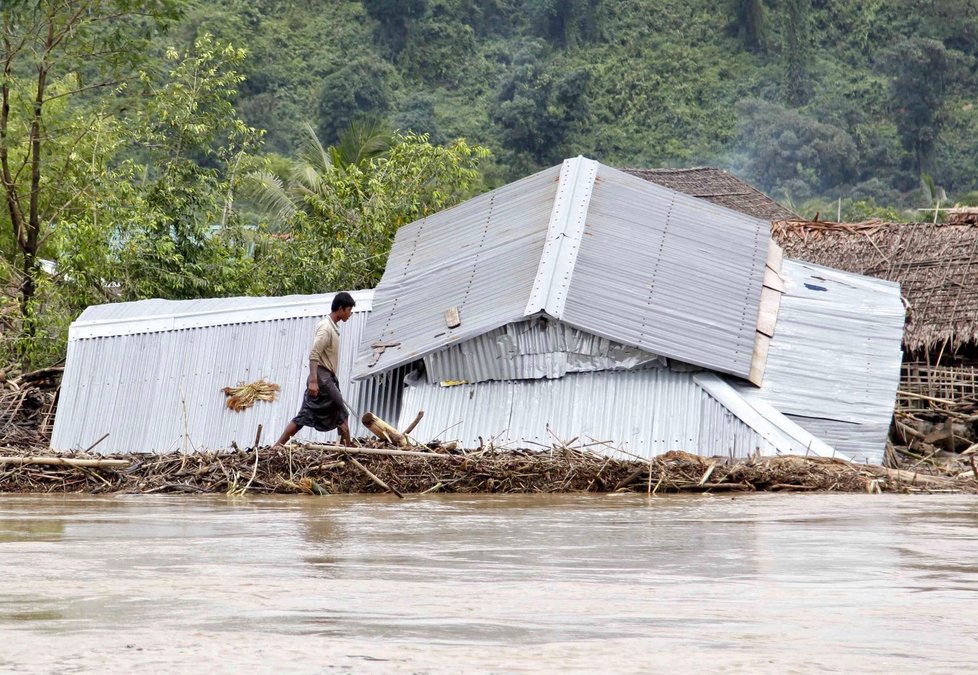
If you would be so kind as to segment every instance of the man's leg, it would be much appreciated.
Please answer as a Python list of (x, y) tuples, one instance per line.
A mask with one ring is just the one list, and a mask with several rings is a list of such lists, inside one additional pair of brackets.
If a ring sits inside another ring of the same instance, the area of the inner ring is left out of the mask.
[[(334, 376), (324, 378), (322, 384), (321, 395), (328, 396), (332, 403), (339, 411), (344, 411), (346, 407)], [(351, 440), (347, 418), (336, 428), (342, 444), (348, 447), (353, 445)]]
[(294, 421), (290, 421), (280, 437), (273, 447), (283, 447), (301, 428)]
[(341, 438), (341, 442), (344, 446), (351, 447), (353, 444), (351, 439), (349, 430), (348, 421), (344, 419), (344, 421), (337, 429), (339, 433)]

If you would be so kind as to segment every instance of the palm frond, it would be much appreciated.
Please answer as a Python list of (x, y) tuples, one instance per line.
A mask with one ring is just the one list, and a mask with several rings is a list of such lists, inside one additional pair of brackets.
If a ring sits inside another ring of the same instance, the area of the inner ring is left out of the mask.
[(353, 121), (341, 135), (337, 144), (334, 148), (334, 164), (341, 166), (360, 165), (369, 160), (386, 154), (392, 146), (394, 141), (394, 132), (381, 117), (365, 117)]
[(334, 166), (330, 150), (323, 146), (311, 124), (305, 122), (302, 126), (303, 137), (300, 148), (299, 157), (301, 162), (309, 165), (319, 172), (326, 174), (333, 170)]
[(257, 208), (269, 217), (270, 223), (276, 230), (285, 226), (295, 214), (297, 207), (280, 178), (269, 171), (254, 171), (243, 176), (240, 185), (243, 194), (254, 201)]

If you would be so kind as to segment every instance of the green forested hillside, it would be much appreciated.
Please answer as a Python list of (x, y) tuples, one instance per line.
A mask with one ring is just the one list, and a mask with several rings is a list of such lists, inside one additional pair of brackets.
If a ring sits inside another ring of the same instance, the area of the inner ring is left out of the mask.
[(910, 219), (939, 202), (978, 203), (977, 0), (262, 0), (6, 0), (0, 3), (0, 276), (0, 362), (47, 363), (63, 355), (67, 325), (88, 304), (155, 297), (179, 298), (319, 292), (375, 284), (398, 226), (578, 153), (620, 167), (715, 165), (729, 169), (805, 215)]
[(928, 205), (920, 183), (924, 173), (956, 200), (978, 188), (974, 65), (978, 47), (978, 4), (972, 0), (817, 0), (388, 0), (295, 2), (220, 0), (192, 10), (169, 37), (185, 42), (205, 30), (250, 50), (237, 105), (245, 121), (267, 131), (265, 149), (284, 154), (295, 152), (298, 124), (311, 121), (325, 142), (332, 142), (355, 115), (380, 115), (399, 128), (429, 133), (435, 141), (461, 136), (491, 148), (495, 159), (488, 180), (497, 184), (579, 153), (612, 165), (646, 167), (708, 164), (724, 166), (799, 209), (816, 208), (809, 199), (865, 201), (861, 206), (846, 204), (854, 218), (872, 204), (900, 209)]

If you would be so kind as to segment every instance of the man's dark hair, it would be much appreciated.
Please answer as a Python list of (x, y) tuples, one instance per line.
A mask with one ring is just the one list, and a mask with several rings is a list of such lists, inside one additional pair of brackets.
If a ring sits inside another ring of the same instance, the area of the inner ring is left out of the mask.
[(349, 307), (355, 307), (356, 304), (351, 294), (347, 292), (339, 292), (333, 298), (331, 307), (331, 311), (335, 311)]

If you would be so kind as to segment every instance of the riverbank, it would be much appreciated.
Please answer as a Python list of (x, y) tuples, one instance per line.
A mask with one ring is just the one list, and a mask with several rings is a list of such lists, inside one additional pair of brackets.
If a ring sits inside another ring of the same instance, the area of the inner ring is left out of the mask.
[(978, 469), (964, 465), (943, 473), (855, 464), (836, 459), (790, 456), (743, 459), (710, 458), (674, 451), (649, 460), (630, 457), (607, 457), (584, 448), (561, 445), (539, 450), (519, 450), (488, 447), (467, 451), (444, 447), (410, 449), (396, 448), (373, 441), (362, 441), (357, 449), (313, 444), (185, 453), (112, 455), (84, 453), (55, 453), (45, 449), (0, 449), (0, 493), (131, 493), (238, 494), (304, 493), (314, 495), (373, 493), (414, 494), (447, 493), (604, 493), (623, 492), (652, 494), (757, 492), (762, 491), (813, 492), (978, 493)]

